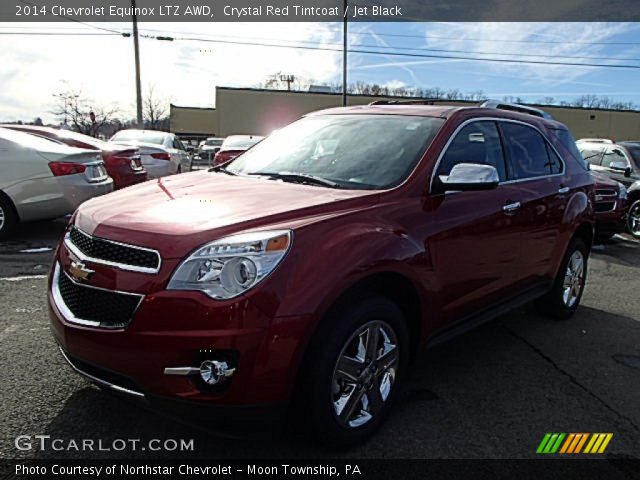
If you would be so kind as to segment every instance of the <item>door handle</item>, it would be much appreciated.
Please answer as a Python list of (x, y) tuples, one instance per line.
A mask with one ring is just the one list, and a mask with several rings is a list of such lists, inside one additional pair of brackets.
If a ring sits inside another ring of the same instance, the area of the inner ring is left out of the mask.
[(519, 202), (512, 202), (514, 203), (510, 203), (503, 206), (503, 210), (506, 214), (510, 214), (515, 212), (521, 208), (521, 203)]
[(558, 190), (558, 194), (565, 194), (569, 192), (570, 190), (570, 188), (565, 186), (561, 186)]

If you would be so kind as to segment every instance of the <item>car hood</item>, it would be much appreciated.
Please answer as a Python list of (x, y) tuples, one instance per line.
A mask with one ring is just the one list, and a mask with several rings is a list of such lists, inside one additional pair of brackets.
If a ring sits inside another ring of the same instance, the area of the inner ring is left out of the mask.
[(371, 202), (365, 202), (368, 207), (377, 200), (377, 192), (361, 190), (342, 190), (288, 183), (260, 178), (235, 177), (226, 174), (200, 171), (156, 179), (87, 201), (77, 211), (75, 221), (77, 227), (89, 234), (122, 242), (157, 249), (167, 258), (181, 257), (198, 246), (217, 238), (244, 230), (284, 225), (299, 221), (306, 216), (323, 215), (354, 207), (353, 202), (362, 197), (371, 197)]
[(618, 182), (610, 178), (603, 174), (597, 172), (591, 171), (591, 174), (595, 181), (596, 188), (611, 188), (618, 189)]

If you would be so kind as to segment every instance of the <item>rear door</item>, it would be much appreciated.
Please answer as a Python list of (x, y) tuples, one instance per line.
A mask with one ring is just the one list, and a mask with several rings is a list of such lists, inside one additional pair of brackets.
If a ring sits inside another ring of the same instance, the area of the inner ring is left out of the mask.
[[(520, 192), (517, 186), (502, 182), (495, 190), (481, 191), (451, 192), (435, 196), (434, 225), (437, 230), (429, 239), (429, 245), (440, 284), (442, 321), (448, 323), (463, 319), (507, 298), (515, 291), (514, 284), (518, 276), (519, 260), (521, 256), (521, 213), (519, 209)], [(475, 120), (460, 129), (449, 144), (437, 166), (435, 175), (448, 175), (455, 164), (462, 163), (488, 164), (496, 167), (501, 181), (507, 181), (507, 169), (502, 144), (496, 123), (492, 120)], [(426, 221), (434, 221), (432, 216)]]
[(569, 185), (565, 184), (564, 165), (559, 155), (538, 129), (528, 124), (514, 121), (500, 121), (500, 128), (504, 139), (508, 160), (511, 184), (519, 188), (523, 218), (523, 256), (521, 260), (521, 282), (525, 285), (532, 285), (549, 279), (553, 274), (553, 260), (568, 197), (571, 193)]

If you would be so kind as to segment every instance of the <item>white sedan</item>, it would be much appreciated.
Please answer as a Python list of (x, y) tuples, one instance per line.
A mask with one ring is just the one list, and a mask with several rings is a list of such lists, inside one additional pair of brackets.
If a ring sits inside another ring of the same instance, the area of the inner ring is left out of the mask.
[(109, 141), (122, 145), (129, 145), (138, 147), (140, 151), (141, 161), (150, 179), (157, 178), (178, 173), (191, 171), (191, 159), (184, 145), (174, 134), (166, 132), (153, 130), (141, 130), (129, 129), (117, 132)]

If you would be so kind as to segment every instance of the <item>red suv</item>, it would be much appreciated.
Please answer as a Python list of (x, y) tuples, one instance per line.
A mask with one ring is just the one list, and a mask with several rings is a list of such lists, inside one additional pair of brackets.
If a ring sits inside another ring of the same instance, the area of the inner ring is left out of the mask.
[(313, 113), (274, 134), (226, 165), (150, 182), (88, 201), (73, 216), (56, 255), (48, 289), (52, 329), (63, 356), (77, 372), (100, 385), (162, 407), (178, 403), (192, 412), (208, 406), (201, 420), (219, 412), (217, 427), (274, 420), (266, 411), (289, 412), (322, 441), (345, 446), (369, 437), (386, 417), (418, 349), (451, 336), (532, 300), (557, 319), (571, 317), (581, 300), (594, 231), (593, 180), (566, 127), (535, 112), (522, 113), (495, 108), (430, 106), (403, 104), (348, 107)]

